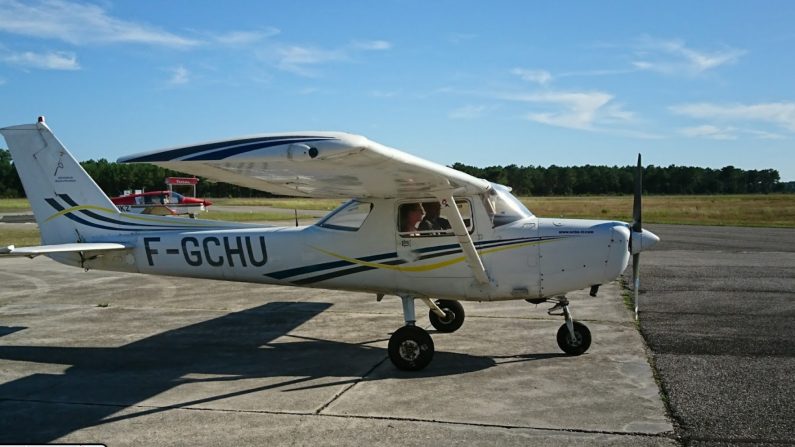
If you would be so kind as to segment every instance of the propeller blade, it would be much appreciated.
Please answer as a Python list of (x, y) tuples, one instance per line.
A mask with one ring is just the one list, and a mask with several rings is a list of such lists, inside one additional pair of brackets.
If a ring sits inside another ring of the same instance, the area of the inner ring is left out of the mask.
[(639, 273), (640, 251), (642, 243), (642, 172), (641, 155), (639, 152), (635, 174), (633, 209), (633, 222), (631, 230), (630, 243), (631, 247), (634, 246), (637, 251), (633, 250), (633, 282), (635, 311), (635, 319), (638, 320), (639, 304), (639, 286), (640, 282)]
[(635, 319), (638, 320), (639, 304), (639, 287), (640, 281), (639, 274), (639, 270), (640, 254), (634, 254), (633, 257), (632, 270), (633, 268), (633, 288), (634, 292), (635, 314)]
[(642, 187), (642, 175), (641, 154), (638, 154), (637, 166), (635, 173), (634, 191), (633, 210), (633, 219), (632, 232), (642, 232), (642, 211), (641, 213), (642, 205), (641, 201)]

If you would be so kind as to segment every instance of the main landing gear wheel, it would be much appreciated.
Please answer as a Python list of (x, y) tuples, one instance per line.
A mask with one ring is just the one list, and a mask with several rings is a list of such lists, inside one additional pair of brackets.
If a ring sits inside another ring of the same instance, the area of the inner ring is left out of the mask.
[(464, 322), (465, 316), (464, 308), (458, 301), (452, 300), (437, 300), (435, 304), (445, 312), (445, 318), (439, 317), (433, 310), (429, 311), (429, 318), (432, 325), (438, 332), (450, 333), (454, 332), (460, 328)]
[(566, 353), (570, 355), (580, 355), (586, 352), (590, 346), (591, 342), (591, 335), (589, 330), (584, 324), (574, 321), (572, 322), (574, 335), (573, 339), (566, 322), (559, 329), (557, 333), (557, 341), (560, 348)]
[(410, 371), (417, 371), (426, 367), (432, 359), (434, 354), (434, 345), (431, 336), (423, 329), (417, 326), (409, 325), (400, 328), (392, 334), (388, 344), (388, 353), (391, 361), (398, 369)]

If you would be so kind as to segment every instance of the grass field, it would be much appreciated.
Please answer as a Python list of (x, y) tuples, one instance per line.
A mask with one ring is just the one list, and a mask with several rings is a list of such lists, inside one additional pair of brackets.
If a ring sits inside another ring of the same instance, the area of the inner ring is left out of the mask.
[[(643, 220), (647, 223), (687, 224), (700, 225), (773, 227), (795, 228), (795, 194), (772, 194), (768, 195), (682, 196), (643, 196)], [(593, 196), (591, 197), (521, 197), (522, 202), (536, 215), (542, 217), (613, 219), (624, 221), (632, 221), (632, 196)]]
[[(707, 225), (773, 227), (795, 228), (795, 194), (772, 194), (768, 195), (684, 196), (643, 196), (644, 223), (657, 223)], [(522, 202), (538, 217), (585, 218), (627, 221), (632, 221), (632, 196), (589, 196), (585, 197), (521, 197)], [(201, 218), (219, 220), (249, 222), (258, 221), (290, 221), (295, 217), (289, 210), (296, 209), (331, 210), (342, 201), (335, 199), (211, 199), (220, 206), (265, 206), (285, 209), (285, 212), (231, 212), (213, 211), (202, 214)], [(31, 224), (31, 228), (11, 229), (0, 226), (0, 245), (15, 244), (19, 246), (39, 244), (38, 230)], [(23, 213), (31, 211), (26, 199), (0, 199), (0, 213)]]
[(218, 211), (213, 211), (212, 212), (212, 207), (210, 212), (202, 213), (197, 216), (198, 218), (212, 220), (239, 222), (253, 222), (294, 220), (294, 213), (262, 212), (246, 212), (242, 211), (238, 212)]
[(209, 199), (215, 204), (225, 206), (263, 206), (279, 208), (307, 210), (325, 210), (329, 211), (335, 208), (345, 200), (337, 199), (323, 199), (301, 198), (221, 198), (217, 199)]
[(29, 212), (31, 208), (27, 199), (0, 199), (0, 213), (6, 213)]
[(40, 238), (37, 226), (32, 224), (30, 225), (25, 225), (25, 228), (3, 228), (0, 225), (0, 246), (4, 247), (10, 245), (23, 246), (40, 245)]

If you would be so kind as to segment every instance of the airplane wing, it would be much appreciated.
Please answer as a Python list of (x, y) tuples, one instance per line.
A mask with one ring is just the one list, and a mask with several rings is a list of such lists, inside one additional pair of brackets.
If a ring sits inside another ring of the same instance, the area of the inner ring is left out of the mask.
[(93, 252), (115, 250), (121, 250), (131, 248), (127, 245), (116, 243), (70, 243), (66, 244), (48, 245), (38, 246), (20, 247), (18, 248), (13, 245), (5, 247), (0, 247), (0, 257), (5, 256), (24, 256), (32, 258), (38, 255), (60, 253)]
[(213, 181), (225, 182), (282, 195), (312, 197), (343, 198), (357, 197), (389, 198), (432, 194), (437, 191), (452, 191), (456, 194), (478, 194), (490, 189), (487, 181), (374, 142), (357, 135), (335, 132), (302, 132), (279, 134), (263, 134), (174, 148), (122, 157), (118, 161), (124, 163), (151, 163), (169, 169), (208, 178)]

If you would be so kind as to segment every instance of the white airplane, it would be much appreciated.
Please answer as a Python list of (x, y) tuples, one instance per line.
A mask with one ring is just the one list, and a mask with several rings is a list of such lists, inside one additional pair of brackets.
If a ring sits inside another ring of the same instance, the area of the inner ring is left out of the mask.
[(352, 198), (312, 226), (278, 227), (132, 214), (119, 211), (39, 117), (38, 123), (1, 128), (41, 231), (42, 246), (0, 248), (4, 255), (30, 256), (45, 255), (64, 264), (91, 269), (369, 292), (379, 301), (386, 295), (397, 295), (402, 301), (405, 324), (393, 333), (388, 344), (388, 356), (399, 370), (420, 370), (429, 364), (435, 351), (430, 333), (415, 324), (415, 299), (428, 306), (430, 322), (438, 332), (454, 332), (463, 325), (465, 314), (460, 301), (526, 300), (531, 303), (555, 303), (548, 313), (563, 316), (564, 321), (557, 333), (557, 342), (564, 352), (578, 356), (590, 348), (591, 336), (587, 326), (573, 320), (565, 293), (589, 287), (594, 296), (599, 285), (614, 280), (626, 269), (631, 254), (637, 303), (639, 253), (660, 241), (656, 235), (641, 228), (639, 158), (633, 224), (611, 221), (537, 218), (504, 187), (347, 133), (314, 132), (257, 135), (127, 156), (118, 161), (128, 163), (147, 162), (179, 171), (284, 195)]

